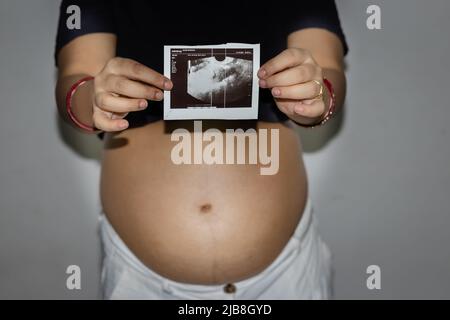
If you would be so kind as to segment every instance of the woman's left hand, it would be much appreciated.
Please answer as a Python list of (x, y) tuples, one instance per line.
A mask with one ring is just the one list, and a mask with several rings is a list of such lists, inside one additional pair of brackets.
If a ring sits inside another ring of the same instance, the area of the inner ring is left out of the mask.
[[(310, 125), (319, 122), (326, 113), (329, 100), (329, 94), (327, 89), (323, 82), (323, 73), (322, 69), (315, 61), (309, 51), (297, 48), (289, 48), (264, 64), (258, 72), (259, 84), (261, 88), (267, 88), (271, 89), (272, 94), (279, 109), (291, 119), (296, 122), (303, 125)], [(323, 94), (320, 98), (321, 85)]]

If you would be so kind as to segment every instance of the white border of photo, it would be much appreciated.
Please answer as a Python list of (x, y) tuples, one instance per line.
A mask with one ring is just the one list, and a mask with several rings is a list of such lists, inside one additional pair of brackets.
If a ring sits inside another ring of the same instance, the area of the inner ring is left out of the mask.
[(260, 44), (232, 43), (218, 45), (204, 45), (194, 46), (176, 45), (164, 46), (164, 74), (167, 78), (171, 79), (171, 59), (170, 55), (171, 49), (193, 49), (197, 48), (201, 49), (210, 48), (214, 49), (218, 48), (243, 49), (253, 49), (253, 79), (252, 88), (251, 107), (218, 108), (210, 108), (206, 107), (192, 108), (172, 108), (170, 91), (164, 91), (164, 120), (190, 120), (213, 119), (236, 120), (241, 120), (258, 119), (259, 89), (259, 81), (257, 74), (260, 67)]

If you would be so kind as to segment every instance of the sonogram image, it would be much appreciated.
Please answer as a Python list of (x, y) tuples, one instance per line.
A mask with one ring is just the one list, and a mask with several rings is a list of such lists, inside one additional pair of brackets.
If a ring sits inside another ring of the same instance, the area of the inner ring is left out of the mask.
[(171, 108), (252, 108), (252, 102), (253, 70), (253, 49), (243, 49), (235, 48), (227, 49), (217, 48), (213, 49), (199, 48), (190, 48), (186, 49), (173, 49), (171, 52), (171, 79), (175, 85), (171, 93)]
[(252, 83), (252, 61), (244, 59), (228, 57), (220, 61), (215, 57), (201, 58), (203, 59), (188, 60), (187, 93), (197, 99), (205, 103), (209, 103), (213, 105), (223, 105), (225, 108), (228, 103), (232, 103), (244, 98), (249, 95), (249, 89)]

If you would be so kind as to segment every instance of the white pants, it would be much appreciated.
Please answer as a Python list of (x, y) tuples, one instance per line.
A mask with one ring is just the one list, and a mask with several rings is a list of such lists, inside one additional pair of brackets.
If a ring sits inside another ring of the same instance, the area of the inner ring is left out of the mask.
[(119, 237), (103, 214), (100, 219), (100, 232), (104, 251), (101, 281), (105, 299), (201, 299), (205, 300), (218, 299), (266, 299), (270, 300), (281, 299), (329, 299), (331, 295), (331, 256), (328, 248), (319, 236), (311, 202), (308, 198), (303, 215), (294, 233), (282, 251), (274, 261), (259, 274), (238, 282), (228, 285), (225, 291), (225, 285), (209, 285), (189, 284), (177, 282), (164, 277), (145, 266), (127, 247)]

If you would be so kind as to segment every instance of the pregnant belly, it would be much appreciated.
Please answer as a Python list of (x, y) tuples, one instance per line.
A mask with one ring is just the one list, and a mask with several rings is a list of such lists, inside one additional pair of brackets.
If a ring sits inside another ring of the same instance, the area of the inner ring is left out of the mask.
[(180, 282), (204, 284), (219, 284), (238, 281), (249, 277), (261, 271), (271, 263), (281, 251), (291, 236), (301, 216), (306, 194), (306, 177), (300, 155), (300, 144), (297, 136), (291, 128), (281, 124), (258, 123), (258, 128), (278, 129), (280, 138), (279, 151), (279, 172), (275, 175), (260, 175), (259, 165), (202, 165), (175, 165), (170, 157), (174, 143), (170, 139), (168, 125), (161, 121), (140, 128), (130, 129), (118, 134), (105, 136), (101, 181), (101, 197), (103, 209), (117, 232), (133, 253), (149, 268), (165, 277)]

